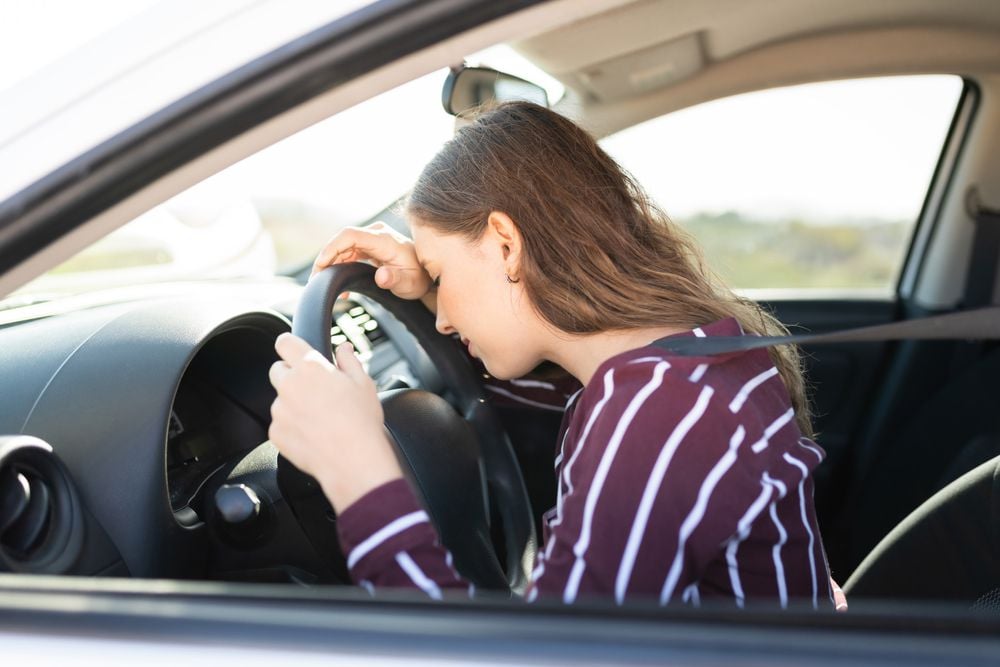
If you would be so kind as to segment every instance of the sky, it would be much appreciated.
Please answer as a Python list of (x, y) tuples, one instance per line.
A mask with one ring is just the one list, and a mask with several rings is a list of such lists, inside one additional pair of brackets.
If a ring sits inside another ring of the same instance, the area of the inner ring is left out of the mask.
[[(909, 77), (818, 84), (754, 93), (683, 110), (604, 139), (603, 146), (633, 172), (672, 217), (733, 210), (761, 218), (806, 217), (820, 221), (847, 218), (913, 219), (917, 215), (961, 88), (958, 77)], [(422, 167), (452, 134), (453, 120), (440, 109), (440, 90), (446, 72), (442, 70), (421, 78), (323, 122), (231, 168), (191, 193), (224, 192), (225, 196), (290, 199), (328, 209), (346, 220), (361, 221), (407, 191)], [(0, 4), (0, 92), (45, 65), (62, 58), (103, 31), (148, 9), (157, 0), (6, 0)], [(524, 75), (510, 49), (499, 48), (470, 58)]]

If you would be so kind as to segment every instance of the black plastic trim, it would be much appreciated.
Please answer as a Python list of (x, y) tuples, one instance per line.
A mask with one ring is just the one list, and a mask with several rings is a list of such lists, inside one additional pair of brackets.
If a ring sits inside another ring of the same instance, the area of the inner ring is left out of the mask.
[(993, 664), (1000, 645), (1000, 621), (998, 617), (942, 608), (887, 607), (875, 612), (830, 613), (671, 608), (584, 603), (568, 606), (557, 602), (528, 605), (515, 601), (447, 599), (437, 604), (413, 595), (387, 595), (373, 601), (358, 589), (310, 588), (143, 582), (92, 582), (72, 579), (42, 580), (0, 576), (0, 621), (6, 633), (28, 633), (38, 636), (76, 636), (99, 641), (149, 641), (188, 645), (328, 652), (340, 655), (392, 655), (416, 661), (448, 658), (507, 664), (542, 661), (548, 664), (863, 664), (878, 665)]

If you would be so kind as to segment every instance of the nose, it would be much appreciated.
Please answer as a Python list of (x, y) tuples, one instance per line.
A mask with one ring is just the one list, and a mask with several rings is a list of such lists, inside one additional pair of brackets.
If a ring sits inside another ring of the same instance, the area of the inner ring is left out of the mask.
[(456, 330), (450, 323), (445, 314), (440, 302), (437, 304), (436, 319), (436, 328), (438, 332), (444, 335), (450, 335), (456, 332)]

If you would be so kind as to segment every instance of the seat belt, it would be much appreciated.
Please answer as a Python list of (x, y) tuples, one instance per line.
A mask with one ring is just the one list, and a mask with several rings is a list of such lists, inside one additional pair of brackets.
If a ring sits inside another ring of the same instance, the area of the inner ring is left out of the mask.
[[(966, 195), (966, 209), (974, 224), (974, 228), (969, 262), (961, 305), (967, 310), (993, 305), (997, 274), (997, 267), (1000, 260), (1000, 211), (989, 209), (981, 204), (977, 188), (971, 187)], [(974, 343), (958, 346), (954, 350), (951, 365), (953, 374), (961, 373), (983, 355), (985, 345), (981, 340)]]
[(969, 268), (967, 274), (962, 305), (967, 309), (979, 308), (993, 303), (998, 263), (1000, 259), (1000, 212), (983, 206), (979, 201), (976, 189), (971, 189), (967, 198), (967, 208), (974, 221), (975, 228), (973, 236)]
[(720, 355), (785, 344), (821, 344), (894, 340), (989, 340), (1000, 339), (1000, 306), (991, 306), (976, 309), (885, 324), (818, 334), (800, 334), (784, 336), (753, 336), (707, 337), (675, 336), (659, 339), (652, 344), (682, 356), (699, 356)]
[(952, 313), (885, 324), (820, 334), (804, 334), (785, 336), (689, 337), (668, 337), (656, 341), (652, 344), (684, 356), (700, 356), (717, 355), (785, 344), (817, 344), (895, 340), (1000, 340), (1000, 307), (992, 305), (998, 265), (1000, 261), (1000, 211), (980, 205), (976, 189), (971, 189), (968, 196), (967, 205), (975, 223), (973, 241), (963, 300), (964, 310)]

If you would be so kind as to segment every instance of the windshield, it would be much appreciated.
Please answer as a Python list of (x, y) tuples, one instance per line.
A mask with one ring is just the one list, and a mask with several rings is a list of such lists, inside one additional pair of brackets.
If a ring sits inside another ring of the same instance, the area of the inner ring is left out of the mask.
[(292, 272), (309, 263), (322, 244), (341, 227), (362, 223), (395, 202), (408, 189), (425, 163), (453, 133), (453, 118), (444, 112), (439, 101), (446, 70), (427, 75), (345, 111), (236, 164), (176, 196), (109, 235), (12, 295), (22, 302), (122, 285), (191, 279), (265, 277)]
[[(393, 223), (392, 209), (417, 178), (422, 168), (454, 133), (455, 121), (441, 105), (441, 90), (449, 70), (443, 68), (367, 100), (286, 139), (218, 173), (116, 230), (63, 264), (12, 294), (4, 303), (9, 308), (67, 295), (122, 286), (183, 280), (262, 278), (294, 273), (308, 266), (322, 245), (341, 228), (381, 218)], [(496, 66), (521, 76), (539, 78), (511, 49), (500, 45), (469, 57), (469, 62)], [(550, 100), (563, 92), (548, 79)]]

